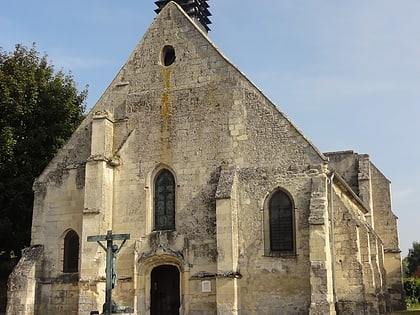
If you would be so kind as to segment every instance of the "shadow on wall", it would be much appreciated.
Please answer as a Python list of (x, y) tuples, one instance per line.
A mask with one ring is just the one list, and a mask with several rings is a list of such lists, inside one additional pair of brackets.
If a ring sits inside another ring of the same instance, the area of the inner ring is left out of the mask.
[(7, 276), (6, 278), (2, 277), (0, 277), (0, 315), (4, 315), (6, 310), (7, 298)]
[(18, 262), (18, 258), (9, 258), (8, 255), (0, 255), (0, 315), (4, 315), (6, 311), (7, 301), (7, 284), (8, 278), (14, 267), (17, 263)]

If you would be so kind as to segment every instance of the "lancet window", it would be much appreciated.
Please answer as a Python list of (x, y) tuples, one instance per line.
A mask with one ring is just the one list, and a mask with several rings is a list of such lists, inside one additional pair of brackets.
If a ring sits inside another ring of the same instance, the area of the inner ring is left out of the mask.
[(166, 169), (162, 169), (157, 175), (155, 179), (154, 190), (154, 230), (175, 230), (175, 179), (172, 173)]
[(78, 272), (79, 256), (79, 236), (74, 230), (70, 230), (66, 235), (64, 239), (64, 243), (63, 272), (66, 273), (71, 273)]
[(294, 210), (293, 203), (289, 195), (279, 189), (270, 197), (268, 205), (268, 236), (265, 240), (269, 242), (269, 254), (282, 253), (293, 253), (295, 245), (294, 216)]

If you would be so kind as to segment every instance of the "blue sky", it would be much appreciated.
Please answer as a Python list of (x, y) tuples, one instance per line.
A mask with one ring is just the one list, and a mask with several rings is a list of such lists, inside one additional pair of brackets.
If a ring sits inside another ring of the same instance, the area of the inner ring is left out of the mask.
[[(209, 36), (215, 43), (309, 138), (322, 152), (352, 149), (359, 153), (368, 153), (375, 164), (392, 182), (393, 208), (399, 219), (401, 248), (405, 257), (413, 241), (420, 241), (420, 21), (420, 0), (350, 0), (346, 1), (314, 0), (209, 0), (213, 23)], [(10, 52), (18, 42), (30, 46), (35, 42), (38, 51), (47, 53), (51, 62), (57, 70), (71, 71), (80, 89), (89, 84), (88, 107), (93, 105), (120, 69), (154, 18), (155, 5), (152, 0), (111, 1), (107, 0), (74, 0), (70, 1), (46, 0), (39, 2), (30, 0), (3, 1), (0, 13), (0, 47)]]

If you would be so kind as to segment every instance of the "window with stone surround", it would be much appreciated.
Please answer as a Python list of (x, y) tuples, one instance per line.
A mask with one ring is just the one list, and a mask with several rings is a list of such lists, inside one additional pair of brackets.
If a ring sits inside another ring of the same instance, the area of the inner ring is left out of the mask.
[(71, 273), (78, 272), (79, 254), (79, 236), (74, 230), (70, 230), (66, 235), (64, 239), (64, 243), (63, 272), (66, 273)]
[(175, 230), (175, 179), (172, 173), (166, 169), (162, 169), (155, 177), (154, 190), (154, 230)]
[(290, 197), (287, 193), (281, 190), (276, 190), (269, 198), (265, 208), (265, 255), (272, 256), (284, 254), (294, 254), (295, 250), (294, 208), (292, 199)]

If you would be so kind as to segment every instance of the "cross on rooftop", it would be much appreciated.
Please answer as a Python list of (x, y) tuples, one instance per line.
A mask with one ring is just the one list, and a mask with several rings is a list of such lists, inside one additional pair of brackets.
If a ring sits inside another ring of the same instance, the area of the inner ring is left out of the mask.
[[(188, 15), (194, 19), (198, 20), (200, 22), (207, 32), (211, 29), (207, 26), (212, 23), (211, 22), (208, 17), (212, 14), (208, 11), (209, 6), (207, 2), (209, 0), (172, 0), (173, 1), (179, 4)], [(154, 12), (159, 13), (171, 0), (158, 0), (154, 3), (159, 7)]]

